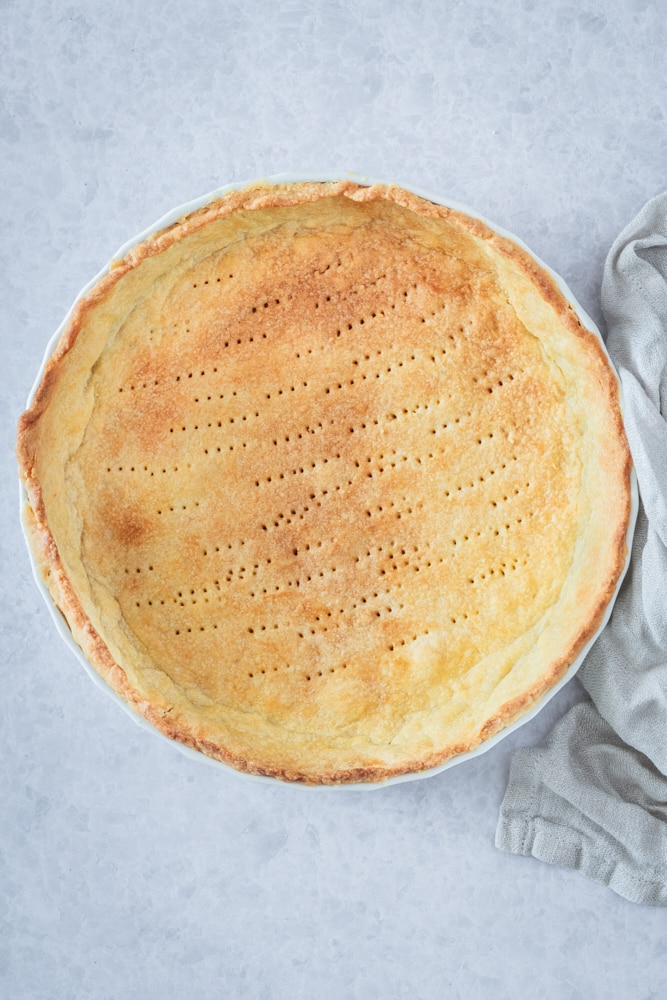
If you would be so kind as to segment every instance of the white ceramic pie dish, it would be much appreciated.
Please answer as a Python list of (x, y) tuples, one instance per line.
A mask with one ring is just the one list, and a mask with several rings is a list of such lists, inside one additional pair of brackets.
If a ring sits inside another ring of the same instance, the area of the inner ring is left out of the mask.
[[(398, 775), (380, 782), (354, 783), (327, 787), (357, 789), (374, 789), (401, 782), (430, 776), (487, 751), (503, 738), (532, 719), (575, 674), (610, 617), (615, 599), (628, 566), (638, 505), (636, 476), (633, 469), (631, 480), (631, 509), (627, 535), (628, 556), (614, 594), (607, 607), (601, 626), (558, 683), (545, 693), (541, 700), (513, 723), (474, 749), (427, 770)], [(106, 683), (88, 662), (73, 638), (65, 619), (54, 603), (42, 579), (29, 546), (28, 550), (34, 577), (61, 636), (94, 682), (120, 705), (138, 725), (174, 746), (185, 755), (253, 781), (275, 784), (280, 779), (247, 774), (164, 736), (134, 711)], [(584, 325), (596, 334), (606, 352), (599, 330), (574, 297), (562, 279), (532, 252), (521, 239), (460, 203), (401, 182), (400, 186), (429, 201), (441, 204), (480, 220), (500, 235), (510, 239), (529, 253), (545, 271), (549, 273)], [(118, 249), (112, 260), (124, 257), (132, 248), (155, 232), (173, 224), (178, 220), (230, 191), (244, 188), (258, 181), (246, 181), (221, 187), (202, 197), (177, 207)], [(361, 175), (336, 173), (317, 174), (282, 174), (260, 179), (265, 183), (286, 183), (350, 179), (361, 185), (387, 182)], [(42, 364), (28, 399), (29, 406), (41, 381), (46, 364), (71, 316), (73, 305), (47, 346)], [(80, 292), (75, 303), (95, 285), (110, 269), (111, 261)], [(26, 494), (21, 485), (21, 509), (25, 508)]]

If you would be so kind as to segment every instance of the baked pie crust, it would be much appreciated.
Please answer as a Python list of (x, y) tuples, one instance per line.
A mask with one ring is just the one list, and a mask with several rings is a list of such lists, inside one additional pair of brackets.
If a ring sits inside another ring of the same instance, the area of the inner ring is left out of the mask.
[(310, 784), (376, 781), (433, 767), (480, 744), (528, 710), (559, 680), (598, 628), (624, 566), (630, 505), (630, 461), (619, 408), (617, 380), (595, 334), (584, 328), (553, 280), (526, 251), (473, 218), (393, 186), (343, 182), (256, 185), (229, 193), (137, 245), (78, 302), (19, 428), (18, 455), (27, 498), (25, 520), (32, 549), (51, 594), (90, 663), (115, 691), (162, 733), (242, 771)]

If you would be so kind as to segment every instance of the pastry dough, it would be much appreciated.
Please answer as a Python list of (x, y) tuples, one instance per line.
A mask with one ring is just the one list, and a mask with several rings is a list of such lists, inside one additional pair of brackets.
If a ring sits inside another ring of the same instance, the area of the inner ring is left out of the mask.
[(372, 781), (432, 767), (475, 746), (513, 721), (557, 682), (598, 627), (624, 565), (630, 504), (630, 461), (619, 409), (617, 381), (596, 336), (584, 328), (550, 276), (524, 250), (475, 219), (392, 186), (339, 182), (258, 185), (228, 194), (136, 246), (79, 301), (19, 429), (18, 454), (28, 500), (25, 524), (49, 590), (92, 666), (131, 706), (165, 734), (243, 771), (312, 784)]

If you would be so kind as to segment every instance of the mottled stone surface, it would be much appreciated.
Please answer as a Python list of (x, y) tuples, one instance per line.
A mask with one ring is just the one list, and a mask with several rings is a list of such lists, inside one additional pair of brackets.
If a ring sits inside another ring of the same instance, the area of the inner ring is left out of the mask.
[(59, 638), (32, 581), (17, 518), (13, 431), (48, 338), (78, 291), (123, 242), (173, 206), (225, 183), (287, 170), (353, 170), (423, 186), (469, 204), (519, 235), (566, 279), (587, 310), (599, 320), (599, 285), (604, 257), (613, 238), (644, 202), (667, 184), (666, 14), (664, 0), (583, 1), (369, 0), (208, 2), (5, 0), (0, 5), (0, 115), (2, 338), (1, 624), (3, 693), (0, 703), (0, 993), (1, 997), (105, 1000), (161, 998), (406, 998), (647, 1000), (667, 996), (667, 928), (664, 912), (635, 906), (576, 874), (496, 852), (492, 839), (513, 748), (538, 741), (581, 691), (575, 680), (533, 721), (489, 753), (431, 779), (363, 794), (260, 786), (189, 760), (139, 728), (91, 683)]

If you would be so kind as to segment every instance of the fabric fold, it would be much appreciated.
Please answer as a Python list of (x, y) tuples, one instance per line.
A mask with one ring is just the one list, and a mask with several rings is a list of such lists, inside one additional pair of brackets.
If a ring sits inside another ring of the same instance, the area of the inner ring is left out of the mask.
[(515, 754), (497, 828), (496, 843), (500, 849), (575, 869), (636, 903), (667, 905), (667, 192), (649, 202), (612, 245), (607, 259), (602, 286), (602, 306), (608, 328), (607, 347), (621, 379), (625, 425), (638, 479), (640, 502), (630, 564), (609, 622), (588, 655), (578, 675), (592, 700), (575, 706), (560, 720), (542, 747), (522, 749)]

